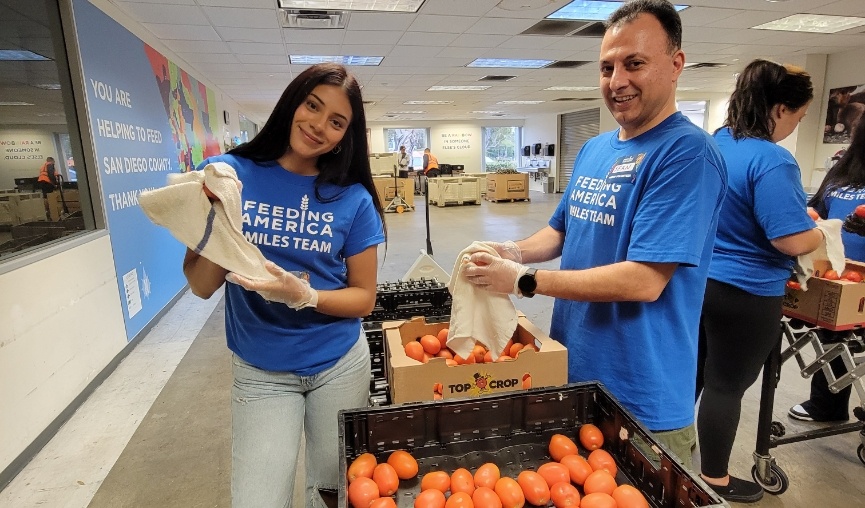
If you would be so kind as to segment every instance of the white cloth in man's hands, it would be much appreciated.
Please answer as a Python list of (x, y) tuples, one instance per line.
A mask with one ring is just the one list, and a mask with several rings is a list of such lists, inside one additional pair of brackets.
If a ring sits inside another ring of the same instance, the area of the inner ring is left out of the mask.
[(803, 290), (807, 290), (807, 280), (814, 275), (814, 260), (821, 259), (829, 260), (831, 267), (840, 275), (846, 267), (844, 248), (841, 237), (841, 230), (843, 222), (839, 219), (816, 220), (816, 226), (823, 234), (823, 242), (815, 251), (798, 256), (794, 272)]
[(474, 242), (457, 256), (449, 283), (448, 288), (452, 296), (452, 305), (447, 346), (457, 354), (465, 358), (471, 353), (476, 341), (484, 345), (491, 353), (493, 359), (497, 359), (502, 353), (505, 345), (512, 337), (517, 326), (518, 314), (508, 294), (491, 292), (473, 284), (465, 277), (464, 270), (473, 265), (468, 261), (473, 253), (484, 252), (500, 260), (494, 248), (482, 242)]
[(265, 268), (274, 278), (273, 280), (255, 281), (234, 273), (230, 273), (225, 276), (227, 281), (241, 286), (247, 290), (258, 292), (266, 301), (283, 303), (294, 310), (298, 310), (309, 307), (316, 307), (318, 302), (318, 292), (310, 286), (309, 282), (283, 269), (271, 261), (266, 261)]

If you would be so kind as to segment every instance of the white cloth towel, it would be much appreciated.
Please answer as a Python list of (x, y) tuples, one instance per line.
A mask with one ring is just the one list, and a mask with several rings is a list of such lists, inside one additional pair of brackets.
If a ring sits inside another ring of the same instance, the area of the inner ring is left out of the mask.
[(458, 254), (448, 286), (452, 298), (452, 305), (447, 346), (464, 359), (471, 353), (476, 340), (488, 348), (494, 360), (501, 355), (505, 345), (511, 338), (517, 326), (518, 314), (509, 296), (505, 294), (490, 292), (469, 282), (464, 275), (463, 271), (471, 254), (477, 252), (486, 252), (494, 256), (500, 257), (495, 250), (482, 242), (474, 242)]
[[(168, 175), (168, 185), (162, 188), (143, 192), (139, 195), (139, 203), (143, 211), (152, 222), (168, 229), (171, 234), (190, 249), (227, 270), (254, 280), (271, 280), (275, 278), (264, 267), (266, 260), (257, 247), (246, 239), (242, 232), (240, 182), (234, 169), (228, 164), (218, 162), (206, 165), (203, 170)], [(203, 184), (219, 199), (212, 204), (204, 192)]]
[(844, 248), (841, 237), (841, 230), (843, 222), (839, 219), (817, 220), (816, 225), (823, 233), (824, 240), (820, 247), (811, 253), (798, 256), (794, 272), (803, 290), (807, 290), (807, 280), (813, 276), (814, 270), (813, 261), (817, 259), (824, 259), (829, 261), (832, 268), (840, 275), (846, 267)]

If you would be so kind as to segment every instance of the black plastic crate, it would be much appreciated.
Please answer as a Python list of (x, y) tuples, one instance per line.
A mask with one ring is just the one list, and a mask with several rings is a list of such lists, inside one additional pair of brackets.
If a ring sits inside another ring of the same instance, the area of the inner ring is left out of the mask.
[[(521, 470), (535, 469), (549, 460), (548, 445), (552, 434), (563, 433), (578, 442), (578, 429), (584, 423), (594, 423), (602, 430), (605, 440), (604, 449), (613, 455), (618, 465), (617, 483), (630, 483), (638, 488), (654, 508), (725, 507), (730, 506), (692, 472), (686, 469), (599, 383), (581, 383), (552, 388), (541, 388), (473, 399), (462, 399), (374, 408), (344, 410), (339, 413), (340, 439), (340, 482), (336, 507), (350, 508), (347, 498), (345, 477), (351, 461), (362, 453), (371, 452), (382, 462), (394, 450), (403, 449), (411, 453), (419, 462), (419, 474), (415, 479), (401, 481), (396, 497), (398, 506), (411, 507), (420, 487), (420, 480), (425, 473), (435, 470), (451, 472), (461, 466), (473, 472), (483, 463), (496, 462), (503, 476), (516, 477)], [(634, 438), (660, 449), (658, 468), (634, 445)]]

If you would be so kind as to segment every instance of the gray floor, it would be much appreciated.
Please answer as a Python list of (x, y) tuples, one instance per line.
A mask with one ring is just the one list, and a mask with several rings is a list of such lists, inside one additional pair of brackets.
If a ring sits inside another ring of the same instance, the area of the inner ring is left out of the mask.
[[(229, 506), (230, 419), (228, 394), (230, 387), (229, 355), (224, 345), (221, 304), (214, 311), (102, 483), (92, 501), (90, 507), (166, 507)], [(856, 457), (857, 434), (838, 436), (780, 447), (772, 451), (790, 479), (790, 489), (781, 496), (766, 495), (758, 507), (838, 507), (865, 506), (865, 468)], [(457, 253), (474, 240), (487, 239), (501, 240), (522, 238), (545, 225), (560, 196), (532, 192), (532, 202), (498, 203), (483, 202), (480, 206), (432, 207), (430, 214), (434, 258), (449, 272)], [(386, 255), (379, 273), (379, 281), (400, 279), (426, 245), (423, 206), (420, 202), (417, 212), (387, 215), (389, 238)], [(747, 477), (752, 465), (759, 392), (759, 384), (749, 391), (743, 404), (743, 415), (731, 463), (731, 473)], [(808, 383), (789, 364), (784, 370), (781, 384), (776, 394), (775, 418), (787, 424), (789, 431), (807, 427), (793, 424), (785, 417), (786, 409), (807, 395)], [(549, 330), (552, 301), (544, 297), (516, 300), (517, 307), (542, 329)]]

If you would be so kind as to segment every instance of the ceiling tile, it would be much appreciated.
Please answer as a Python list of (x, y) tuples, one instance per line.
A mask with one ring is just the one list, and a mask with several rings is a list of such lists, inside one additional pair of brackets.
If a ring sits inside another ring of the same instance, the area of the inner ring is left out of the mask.
[(401, 32), (406, 30), (414, 20), (417, 15), (413, 13), (378, 13), (352, 12), (349, 17), (348, 30), (374, 31), (380, 31), (386, 26), (388, 31), (396, 31)]
[(477, 22), (468, 29), (466, 33), (488, 34), (509, 35), (516, 35), (524, 31), (536, 23), (536, 20), (526, 19), (492, 18), (480, 18)]
[(186, 25), (164, 24), (156, 24), (148, 23), (143, 25), (161, 40), (187, 40), (210, 41), (217, 41), (221, 40), (219, 35), (210, 25)]
[(247, 28), (233, 27), (223, 27), (216, 28), (216, 32), (227, 42), (248, 42), (277, 43), (282, 44), (283, 41), (281, 29), (259, 29), (251, 30)]
[(382, 45), (384, 44), (393, 45), (397, 43), (403, 35), (401, 32), (387, 31), (379, 31), (375, 32), (365, 31), (346, 31), (342, 43), (346, 45), (353, 44)]
[(122, 3), (118, 4), (121, 9), (129, 13), (137, 22), (144, 23), (180, 24), (189, 25), (209, 25), (210, 23), (200, 8), (194, 5), (179, 5), (144, 3), (136, 2), (134, 3)]
[(393, 47), (389, 45), (353, 45), (343, 44), (336, 54), (349, 56), (387, 56), (392, 51)]
[(509, 39), (509, 37), (501, 35), (466, 34), (462, 34), (450, 43), (451, 46), (475, 47), (495, 47)]
[(278, 16), (275, 9), (234, 8), (220, 7), (204, 7), (203, 10), (214, 26), (238, 27), (253, 28), (279, 28)]
[(458, 12), (467, 16), (482, 16), (491, 10), (496, 4), (500, 3), (500, 0), (473, 0), (469, 1), (463, 0), (430, 0), (425, 2), (419, 12), (422, 14), (441, 14), (446, 15)]
[(465, 59), (467, 63), (477, 58), (480, 58), (488, 48), (453, 47), (446, 47), (441, 49), (436, 56), (446, 58), (461, 58)]
[(189, 53), (230, 53), (232, 52), (226, 43), (221, 41), (186, 41), (178, 40), (176, 41), (171, 41), (166, 44), (171, 50), (178, 54)]
[(249, 64), (284, 64), (288, 63), (288, 58), (286, 54), (274, 55), (239, 54), (237, 55), (233, 55), (240, 63)]
[[(275, 10), (276, 6), (275, 0), (242, 0), (242, 5), (249, 8), (254, 8), (271, 9)], [(239, 4), (238, 0), (195, 0), (199, 5), (206, 6), (237, 7)]]
[(335, 45), (342, 44), (346, 31), (339, 29), (294, 29), (282, 29), (283, 39), (286, 43), (293, 44), (312, 44)]
[(401, 46), (443, 46), (447, 45), (459, 36), (459, 34), (445, 33), (421, 32), (405, 32), (402, 36), (398, 43)]
[(463, 33), (474, 24), (478, 21), (479, 17), (461, 16), (427, 15), (418, 15), (408, 29), (409, 31), (428, 32), (457, 33)]
[(295, 44), (285, 44), (287, 54), (304, 55), (329, 56), (341, 55), (341, 45), (303, 44), (297, 43)]
[(275, 55), (284, 55), (286, 50), (283, 44), (254, 43), (230, 42), (227, 44), (233, 53), (242, 54)]
[(696, 7), (691, 7), (679, 13), (684, 26), (702, 26), (706, 25), (735, 16), (742, 15), (745, 11), (741, 10), (724, 8)]
[(199, 52), (201, 53), (179, 53), (179, 56), (184, 60), (192, 64), (199, 63), (217, 63), (221, 62), (230, 63), (239, 63), (239, 61), (233, 54), (227, 53), (223, 54), (215, 53)]

